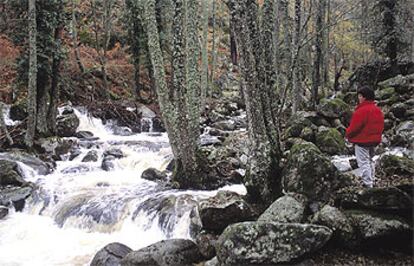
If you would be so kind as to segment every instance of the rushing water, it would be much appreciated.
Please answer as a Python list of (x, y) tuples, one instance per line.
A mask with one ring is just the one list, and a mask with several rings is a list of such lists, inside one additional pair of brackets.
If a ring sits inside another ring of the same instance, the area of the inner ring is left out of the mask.
[[(115, 136), (109, 127), (102, 124), (101, 120), (87, 116), (85, 112), (74, 110), (80, 119), (79, 130), (91, 131), (99, 139), (95, 141), (86, 141), (81, 146), (81, 154), (73, 160), (58, 161), (54, 172), (46, 176), (41, 176), (27, 166), (22, 165), (26, 180), (35, 183), (39, 188), (27, 202), (23, 212), (11, 212), (4, 220), (0, 221), (0, 265), (88, 265), (95, 253), (105, 245), (112, 242), (120, 242), (135, 250), (163, 239), (174, 238), (191, 238), (192, 229), (196, 230), (199, 223), (195, 209), (197, 201), (216, 195), (217, 191), (184, 191), (168, 189), (154, 182), (148, 181), (140, 178), (143, 171), (151, 166), (163, 171), (172, 157), (166, 134), (150, 133), (135, 134), (128, 136)], [(108, 172), (101, 169), (101, 164), (104, 153), (109, 148), (117, 148), (122, 150), (125, 157), (115, 161), (115, 169)], [(91, 150), (96, 150), (99, 158), (97, 162), (82, 162), (82, 158)], [(246, 190), (242, 185), (223, 188), (243, 194)]]

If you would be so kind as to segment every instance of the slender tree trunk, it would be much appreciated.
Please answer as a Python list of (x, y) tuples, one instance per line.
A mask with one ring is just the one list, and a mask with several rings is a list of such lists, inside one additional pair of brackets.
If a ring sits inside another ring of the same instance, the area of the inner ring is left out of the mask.
[(316, 109), (316, 106), (319, 102), (318, 96), (319, 92), (320, 82), (321, 78), (320, 77), (320, 72), (322, 60), (322, 49), (323, 27), (323, 9), (325, 5), (325, 0), (318, 0), (318, 3), (315, 18), (315, 44), (314, 42), (315, 50), (313, 65), (312, 86), (312, 105), (313, 109)]
[(301, 104), (302, 93), (300, 88), (299, 77), (299, 46), (301, 26), (301, 4), (302, 0), (295, 0), (295, 29), (293, 34), (292, 43), (292, 54), (291, 59), (292, 57), (291, 66), (292, 76), (293, 98), (292, 113), (296, 113), (299, 108)]
[(234, 27), (230, 20), (230, 49), (232, 64), (235, 66), (239, 65), (238, 64), (238, 60), (237, 47), (235, 38), (234, 33)]
[[(279, 157), (278, 136), (274, 121), (275, 116), (271, 109), (270, 101), (277, 101), (277, 99), (268, 97), (272, 94), (273, 87), (276, 81), (273, 66), (274, 65), (267, 60), (271, 61), (274, 54), (275, 44), (273, 40), (275, 17), (273, 6), (274, 1), (267, 1), (264, 3), (263, 12), (259, 12), (257, 4), (255, 0), (232, 0), (228, 2), (232, 19), (235, 26), (237, 44), (239, 48), (240, 56), (240, 65), (243, 77), (245, 81), (244, 92), (248, 122), (249, 149), (250, 153), (249, 158), (249, 167), (244, 180), (244, 183), (252, 200), (270, 202), (279, 195), (280, 191), (278, 191), (280, 180), (277, 175)], [(258, 17), (262, 13), (264, 17), (260, 18)]]
[(55, 39), (55, 46), (53, 58), (52, 69), (51, 85), (50, 90), (50, 102), (47, 117), (47, 121), (49, 132), (56, 135), (56, 127), (57, 123), (56, 122), (58, 106), (58, 102), (60, 93), (59, 88), (60, 75), (60, 71), (61, 59), (59, 54), (61, 51), (61, 35), (63, 30), (63, 26), (58, 26), (55, 30), (54, 41)]
[(77, 28), (76, 11), (76, 7), (75, 0), (72, 0), (72, 19), (71, 23), (72, 29), (72, 41), (74, 49), (75, 56), (76, 62), (78, 66), (81, 73), (82, 74), (86, 73), (85, 72), (85, 68), (82, 62), (79, 49), (78, 41), (78, 37), (77, 32), (78, 32)]
[[(329, 80), (329, 72), (330, 52), (330, 14), (330, 0), (326, 0), (324, 10), (325, 10), (324, 15), (324, 23), (323, 48), (323, 82), (325, 88), (329, 87), (328, 86)], [(325, 15), (326, 17), (326, 23), (325, 20)]]
[(213, 0), (212, 5), (212, 49), (211, 54), (212, 60), (210, 74), (210, 83), (212, 84), (214, 81), (214, 74), (216, 62), (217, 55), (216, 40), (216, 13), (217, 5), (216, 1), (218, 0)]
[(28, 9), (29, 17), (29, 55), (28, 92), (28, 114), (27, 129), (25, 137), (25, 142), (28, 147), (33, 147), (33, 141), (35, 136), (36, 128), (37, 106), (36, 107), (37, 89), (37, 53), (36, 36), (37, 32), (36, 13), (36, 0), (29, 0), (29, 11)]
[[(201, 54), (202, 52), (202, 63), (201, 84), (201, 90), (203, 94), (202, 96), (201, 94), (202, 99), (205, 99), (208, 88), (208, 83), (209, 79), (208, 74), (209, 74), (208, 67), (208, 34), (209, 28), (208, 24), (209, 16), (209, 2), (207, 1), (202, 1), (203, 23), (203, 40)], [(204, 100), (201, 104), (201, 112), (203, 112), (205, 107), (205, 102)]]

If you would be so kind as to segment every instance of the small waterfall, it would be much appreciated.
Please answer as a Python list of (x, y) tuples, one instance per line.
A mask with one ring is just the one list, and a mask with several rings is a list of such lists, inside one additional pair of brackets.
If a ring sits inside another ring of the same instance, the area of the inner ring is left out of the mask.
[[(0, 265), (88, 265), (96, 252), (110, 242), (121, 242), (135, 250), (161, 240), (171, 238), (191, 238), (200, 227), (196, 206), (199, 200), (214, 196), (218, 191), (185, 191), (168, 189), (157, 183), (142, 179), (141, 174), (145, 169), (152, 167), (162, 171), (173, 157), (166, 133), (156, 135), (148, 133), (135, 134), (130, 136), (121, 136), (112, 134), (111, 125), (104, 125), (100, 119), (90, 117), (87, 112), (81, 109), (74, 109), (80, 120), (78, 131), (91, 131), (99, 140), (78, 140), (80, 155), (71, 160), (58, 161), (53, 173), (43, 176), (39, 175), (29, 167), (21, 164), (26, 180), (35, 183), (38, 188), (27, 201), (23, 212), (13, 212), (4, 220), (0, 221)], [(125, 157), (113, 160), (114, 168), (110, 171), (104, 171), (101, 166), (106, 150), (119, 149)], [(91, 150), (95, 150), (98, 158), (97, 162), (82, 162), (83, 157)], [(242, 194), (246, 193), (243, 185), (221, 188), (235, 191)]]
[(5, 123), (8, 126), (13, 126), (17, 125), (21, 123), (21, 121), (16, 121), (11, 119), (10, 116), (10, 110), (11, 106), (9, 105), (3, 104), (4, 107), (3, 112)]

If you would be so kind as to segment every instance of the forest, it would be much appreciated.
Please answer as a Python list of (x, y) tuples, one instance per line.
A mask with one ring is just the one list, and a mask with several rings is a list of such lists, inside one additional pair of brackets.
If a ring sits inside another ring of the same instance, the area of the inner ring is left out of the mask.
[(414, 1), (405, 0), (37, 0), (0, 0), (0, 265), (186, 265), (209, 266), (232, 265), (412, 265), (414, 261), (413, 233), (414, 179)]

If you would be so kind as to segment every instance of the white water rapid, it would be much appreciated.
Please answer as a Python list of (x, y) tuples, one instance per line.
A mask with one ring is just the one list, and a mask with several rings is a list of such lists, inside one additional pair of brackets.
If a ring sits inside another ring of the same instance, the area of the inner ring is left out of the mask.
[[(0, 266), (71, 265), (88, 265), (98, 250), (112, 242), (120, 242), (135, 250), (164, 239), (173, 238), (191, 238), (191, 229), (197, 228), (197, 219), (192, 219), (195, 213), (194, 208), (198, 200), (214, 196), (218, 191), (184, 191), (168, 189), (154, 182), (141, 179), (142, 172), (151, 166), (163, 171), (172, 157), (166, 134), (150, 133), (135, 134), (128, 136), (116, 136), (99, 119), (91, 118), (79, 109), (74, 111), (80, 119), (79, 131), (91, 131), (98, 140), (79, 140), (80, 155), (71, 160), (58, 161), (56, 168), (51, 174), (44, 176), (39, 175), (28, 166), (23, 166), (26, 180), (34, 183), (40, 188), (26, 201), (26, 205), (22, 212), (12, 211), (4, 220), (0, 220)], [(105, 150), (115, 148), (122, 150), (125, 156), (114, 161), (115, 167), (110, 171), (101, 170), (101, 165)], [(98, 162), (81, 162), (85, 155), (91, 150), (95, 150), (98, 155)], [(242, 194), (246, 193), (243, 185), (224, 188)]]

